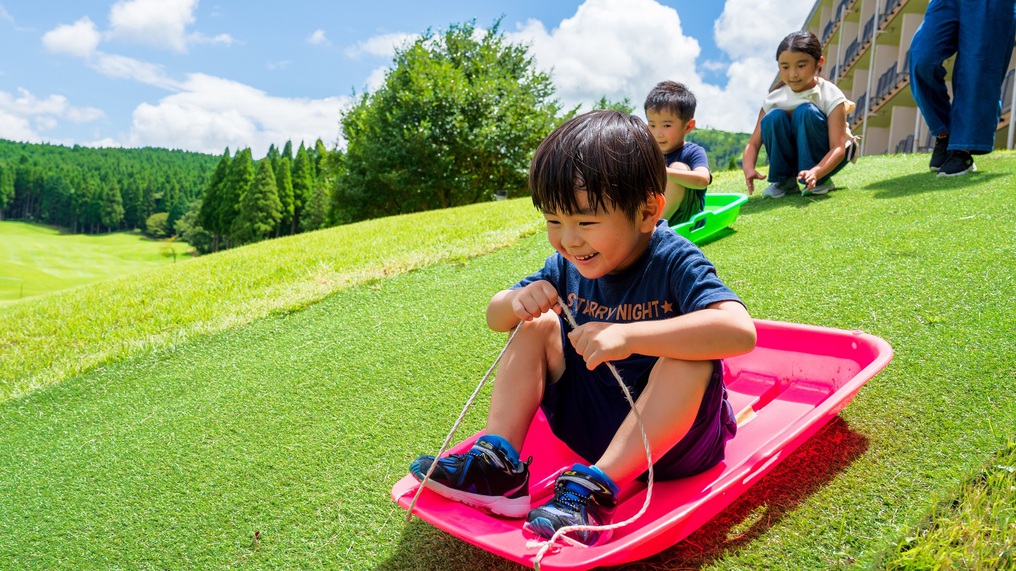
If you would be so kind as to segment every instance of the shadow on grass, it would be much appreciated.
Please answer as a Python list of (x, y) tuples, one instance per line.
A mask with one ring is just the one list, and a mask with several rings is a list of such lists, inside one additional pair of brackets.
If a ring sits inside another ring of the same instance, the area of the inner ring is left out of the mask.
[[(765, 212), (772, 209), (779, 208), (796, 208), (801, 209), (809, 207), (812, 203), (827, 200), (835, 197), (836, 193), (842, 191), (849, 191), (849, 187), (838, 187), (826, 195), (812, 195), (806, 196), (799, 194), (790, 194), (782, 198), (776, 199), (753, 198), (741, 206), (741, 214), (751, 214)], [(761, 198), (761, 191), (757, 191), (757, 195)]]
[(872, 196), (877, 199), (890, 199), (901, 198), (927, 192), (946, 191), (970, 188), (972, 185), (985, 183), (1004, 175), (997, 173), (973, 172), (966, 175), (951, 177), (940, 177), (929, 171), (924, 171), (880, 180), (867, 184), (866, 188), (877, 191)]
[(675, 546), (655, 556), (638, 562), (610, 568), (616, 571), (642, 571), (699, 569), (750, 543), (762, 535), (845, 469), (868, 448), (867, 438), (850, 430), (846, 422), (837, 416), (832, 421), (785, 459), (741, 496), (706, 524)]
[[(610, 568), (616, 571), (650, 571), (699, 569), (748, 544), (763, 534), (846, 468), (868, 448), (868, 441), (864, 436), (852, 431), (840, 417), (836, 417), (712, 520), (674, 547), (645, 560)], [(454, 569), (520, 570), (528, 568), (500, 558), (440, 531), (419, 519), (415, 519), (405, 526), (397, 549), (389, 560), (374, 568), (378, 571), (394, 571)]]

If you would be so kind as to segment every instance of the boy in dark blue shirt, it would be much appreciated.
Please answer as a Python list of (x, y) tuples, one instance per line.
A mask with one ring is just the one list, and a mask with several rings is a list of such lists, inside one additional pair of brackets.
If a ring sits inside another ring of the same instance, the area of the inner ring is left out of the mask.
[[(527, 517), (525, 529), (547, 539), (559, 528), (572, 525), (607, 525), (612, 518), (620, 488), (646, 472), (646, 455), (636, 417), (606, 363), (613, 363), (636, 402), (648, 437), (657, 478), (672, 479), (700, 473), (723, 460), (725, 443), (737, 429), (723, 383), (720, 359), (750, 351), (755, 345), (755, 327), (740, 299), (719, 280), (713, 266), (691, 242), (669, 230), (661, 219), (667, 175), (660, 149), (642, 120), (614, 111), (596, 111), (572, 119), (547, 136), (534, 154), (529, 179), (534, 202), (546, 218), (548, 239), (556, 251), (539, 271), (493, 296), (487, 308), (487, 323), (495, 332), (520, 328), (506, 350), (495, 379), (485, 433), (468, 452), (439, 459), (426, 486), (447, 497), (509, 517)], [(531, 510), (528, 465), (518, 455), (533, 417), (541, 407), (556, 435), (589, 463), (566, 468), (557, 478), (553, 500)], [(591, 545), (608, 540), (610, 531), (586, 530), (566, 533), (572, 540)], [(434, 456), (422, 456), (411, 464), (410, 472), (422, 481), (434, 462)], [(573, 330), (562, 317), (561, 303), (568, 307), (578, 323)]]
[(663, 216), (671, 226), (686, 222), (704, 209), (706, 189), (712, 180), (705, 150), (697, 144), (685, 141), (685, 136), (695, 128), (694, 114), (697, 104), (694, 94), (681, 83), (670, 81), (663, 81), (656, 85), (647, 96), (644, 106), (649, 128), (664, 154), (667, 171), (666, 203)]

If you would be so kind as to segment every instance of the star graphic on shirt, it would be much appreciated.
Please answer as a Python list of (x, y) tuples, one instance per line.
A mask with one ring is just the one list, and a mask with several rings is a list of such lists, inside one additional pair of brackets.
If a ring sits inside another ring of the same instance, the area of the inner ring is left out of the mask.
[(671, 313), (673, 312), (673, 308), (672, 304), (668, 301), (665, 301), (662, 305), (663, 312), (666, 313)]

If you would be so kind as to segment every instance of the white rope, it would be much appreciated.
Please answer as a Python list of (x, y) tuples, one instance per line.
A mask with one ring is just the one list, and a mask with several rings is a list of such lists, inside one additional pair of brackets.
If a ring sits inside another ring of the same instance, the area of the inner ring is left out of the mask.
[[(583, 548), (587, 546), (563, 535), (575, 531), (607, 531), (621, 528), (634, 522), (646, 512), (651, 500), (654, 476), (651, 451), (641, 416), (628, 389), (616, 368), (611, 362), (606, 362), (607, 366), (619, 384), (638, 422), (647, 460), (648, 472), (646, 496), (641, 509), (630, 518), (624, 521), (600, 526), (586, 525), (566, 526), (558, 529), (550, 539), (540, 542), (527, 541), (527, 547), (532, 548), (539, 546), (534, 562), (534, 570), (539, 571), (542, 558), (553, 545), (560, 540), (570, 545)], [(406, 520), (411, 522), (413, 511), (426, 483), (430, 479), (439, 459), (447, 448), (452, 438), (487, 380), (504, 355), (513, 339), (524, 323), (520, 323), (512, 332), (503, 348), (466, 403), (420, 484), (408, 509)], [(559, 299), (558, 304), (572, 329), (579, 327), (570, 309)]]
[[(638, 422), (646, 454), (648, 469), (647, 488), (644, 502), (640, 510), (630, 518), (624, 521), (601, 526), (587, 525), (566, 526), (558, 529), (550, 539), (542, 542), (527, 542), (527, 547), (541, 546), (533, 561), (535, 571), (539, 571), (541, 560), (550, 548), (559, 540), (564, 540), (570, 545), (581, 547), (588, 547), (565, 536), (566, 533), (577, 531), (605, 531), (617, 529), (629, 525), (634, 522), (646, 512), (650, 503), (653, 485), (653, 465), (650, 447), (641, 416), (627, 387), (621, 378), (616, 368), (611, 362), (606, 362), (608, 367), (620, 386)], [(578, 326), (569, 308), (559, 300), (558, 301), (568, 322), (574, 330)]]
[(522, 322), (514, 328), (505, 345), (486, 373), (483, 377), (474, 391), (467, 401), (463, 409), (451, 429), (445, 440), (420, 484), (416, 493), (408, 509), (406, 521), (411, 521), (413, 511), (417, 502), (426, 483), (430, 478), (436, 466), (438, 461), (447, 448), (453, 436), (461, 424), (466, 414), (471, 407), (482, 388), (492, 372), (502, 358), (513, 339), (522, 326)]

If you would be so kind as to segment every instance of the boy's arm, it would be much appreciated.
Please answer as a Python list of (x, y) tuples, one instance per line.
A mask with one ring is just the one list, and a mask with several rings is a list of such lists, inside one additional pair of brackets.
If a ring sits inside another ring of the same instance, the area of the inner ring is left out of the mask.
[(590, 322), (569, 333), (569, 338), (579, 354), (583, 356), (590, 370), (604, 362), (626, 358), (634, 353), (684, 360), (709, 360), (729, 357), (749, 352), (755, 347), (756, 333), (754, 323), (743, 305), (735, 301), (724, 301), (711, 304), (704, 309), (669, 319), (626, 323)]
[(558, 296), (556, 289), (549, 281), (539, 280), (517, 289), (510, 289), (501, 291), (494, 295), (488, 305), (486, 316), (488, 326), (494, 331), (507, 332), (524, 320), (529, 321), (549, 311), (561, 312), (557, 304)]
[(692, 170), (687, 170), (672, 168), (668, 166), (667, 171), (668, 180), (672, 181), (688, 189), (695, 189), (695, 190), (707, 188), (712, 179), (710, 170), (706, 167), (701, 166), (697, 167)]

